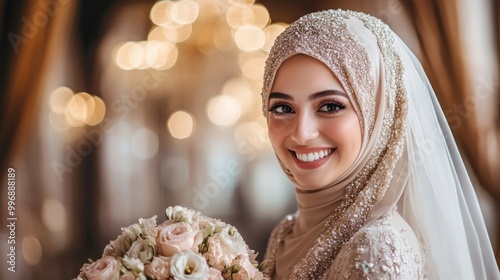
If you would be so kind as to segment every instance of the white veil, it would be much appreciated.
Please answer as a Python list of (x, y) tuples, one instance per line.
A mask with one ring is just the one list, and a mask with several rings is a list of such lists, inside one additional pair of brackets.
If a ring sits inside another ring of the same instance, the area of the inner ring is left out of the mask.
[[(399, 53), (404, 66), (404, 75), (403, 80), (407, 91), (408, 103), (406, 150), (399, 163), (404, 164), (404, 175), (392, 178), (401, 182), (393, 185), (405, 186), (404, 192), (398, 200), (399, 195), (392, 196), (392, 203), (382, 203), (374, 207), (373, 214), (382, 213), (394, 203), (398, 204), (398, 211), (412, 228), (423, 246), (429, 279), (500, 279), (499, 272), (475, 192), (447, 122), (432, 88), (418, 60), (398, 36), (394, 34), (396, 52)], [(388, 189), (387, 196), (392, 192), (398, 193), (401, 191)], [(378, 218), (372, 215), (372, 219)]]

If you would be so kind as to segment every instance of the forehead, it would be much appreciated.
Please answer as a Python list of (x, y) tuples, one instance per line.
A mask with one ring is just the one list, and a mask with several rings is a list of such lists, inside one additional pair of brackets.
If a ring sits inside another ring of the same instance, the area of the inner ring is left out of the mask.
[(273, 82), (271, 91), (275, 91), (292, 94), (295, 93), (304, 93), (304, 91), (311, 93), (323, 90), (330, 89), (344, 90), (339, 81), (330, 68), (320, 61), (312, 57), (301, 54), (297, 54), (285, 60), (277, 70), (275, 78)]

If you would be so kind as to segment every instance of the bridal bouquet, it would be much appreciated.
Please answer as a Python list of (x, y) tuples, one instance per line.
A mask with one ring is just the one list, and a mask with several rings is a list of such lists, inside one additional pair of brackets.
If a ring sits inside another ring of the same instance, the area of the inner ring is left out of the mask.
[(208, 279), (212, 280), (233, 279), (269, 279), (263, 275), (264, 262), (259, 265), (255, 259), (257, 255), (248, 246), (235, 228), (219, 220), (203, 216), (199, 212), (179, 206), (166, 208), (167, 221), (157, 226), (156, 215), (148, 219), (139, 219), (139, 223), (127, 227), (122, 229), (122, 234), (105, 248), (101, 259), (84, 264), (76, 280), (109, 279), (139, 279), (143, 280), (150, 279), (158, 280), (175, 279)]

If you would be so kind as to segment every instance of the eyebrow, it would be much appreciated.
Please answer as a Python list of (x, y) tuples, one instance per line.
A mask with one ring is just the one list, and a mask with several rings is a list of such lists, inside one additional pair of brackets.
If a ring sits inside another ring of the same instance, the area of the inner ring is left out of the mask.
[[(311, 94), (308, 99), (311, 100), (317, 99), (323, 97), (335, 95), (339, 95), (348, 98), (347, 94), (339, 90), (324, 90), (326, 91), (322, 91)], [(269, 96), (269, 100), (276, 98), (276, 99), (293, 100), (293, 97), (287, 94), (279, 92), (271, 92)]]

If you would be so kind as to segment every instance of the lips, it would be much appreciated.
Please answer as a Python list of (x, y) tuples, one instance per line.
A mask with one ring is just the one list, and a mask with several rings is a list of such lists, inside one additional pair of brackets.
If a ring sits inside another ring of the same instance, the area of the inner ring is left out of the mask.
[(332, 149), (326, 149), (324, 150), (317, 151), (313, 152), (305, 153), (294, 152), (297, 159), (302, 162), (311, 162), (316, 161), (325, 157), (331, 154), (332, 153)]

